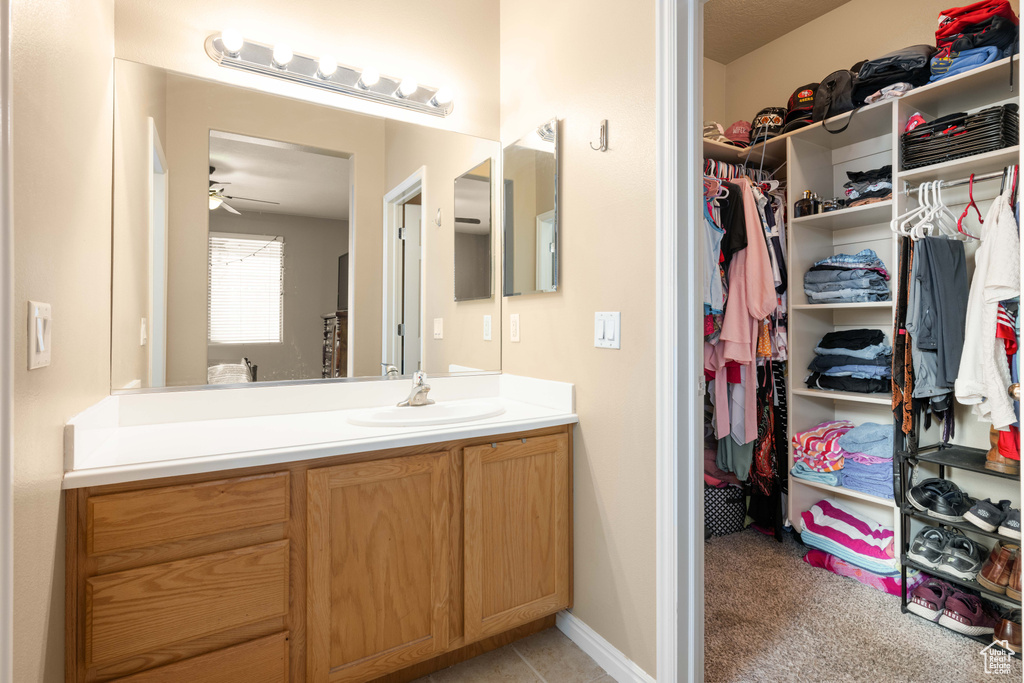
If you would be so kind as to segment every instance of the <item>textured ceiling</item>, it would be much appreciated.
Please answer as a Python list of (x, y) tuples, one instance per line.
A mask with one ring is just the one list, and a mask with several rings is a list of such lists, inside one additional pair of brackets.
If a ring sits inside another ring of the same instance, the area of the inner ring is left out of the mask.
[(755, 50), (850, 1), (850, 0), (708, 0), (704, 10), (704, 56), (720, 63), (727, 64), (744, 55)]

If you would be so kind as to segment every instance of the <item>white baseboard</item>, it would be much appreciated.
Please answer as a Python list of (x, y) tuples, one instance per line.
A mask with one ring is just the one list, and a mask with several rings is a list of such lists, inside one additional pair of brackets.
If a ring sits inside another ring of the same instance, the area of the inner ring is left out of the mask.
[(581, 620), (568, 611), (562, 611), (556, 614), (556, 626), (563, 633), (619, 683), (656, 683), (654, 678), (648, 674), (638, 665), (627, 657)]

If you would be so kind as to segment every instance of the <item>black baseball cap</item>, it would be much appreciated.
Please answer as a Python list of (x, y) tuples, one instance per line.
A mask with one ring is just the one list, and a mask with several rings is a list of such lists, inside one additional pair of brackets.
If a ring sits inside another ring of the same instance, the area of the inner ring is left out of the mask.
[(795, 90), (789, 99), (785, 123), (789, 123), (796, 120), (804, 118), (810, 118), (812, 114), (815, 96), (819, 83), (810, 83)]
[(755, 117), (751, 120), (751, 143), (752, 145), (777, 136), (781, 134), (783, 127), (787, 109), (783, 107), (766, 107), (759, 111)]

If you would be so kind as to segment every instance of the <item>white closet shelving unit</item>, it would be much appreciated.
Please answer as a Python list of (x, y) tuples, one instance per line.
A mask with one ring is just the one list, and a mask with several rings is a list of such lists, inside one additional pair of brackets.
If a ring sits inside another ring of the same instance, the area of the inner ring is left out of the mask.
[[(858, 109), (845, 132), (832, 135), (819, 123), (769, 141), (774, 158), (784, 140), (790, 210), (806, 189), (824, 198), (842, 196), (847, 171), (863, 171), (890, 164), (893, 169), (894, 200), (791, 220), (787, 226), (789, 287), (789, 364), (788, 368), (789, 470), (793, 464), (792, 435), (826, 420), (847, 419), (857, 425), (868, 421), (892, 425), (891, 395), (808, 390), (804, 382), (817, 343), (826, 332), (858, 328), (880, 328), (892, 342), (898, 268), (897, 239), (888, 226), (892, 218), (911, 208), (916, 200), (904, 193), (904, 183), (916, 186), (925, 181), (956, 178), (996, 171), (1019, 160), (1018, 146), (901, 173), (899, 141), (906, 122), (917, 111), (928, 120), (957, 111), (969, 112), (1015, 100), (1017, 95), (1009, 90), (1009, 60), (1002, 61), (913, 91), (903, 97)], [(810, 304), (803, 291), (803, 276), (814, 262), (837, 253), (854, 253), (872, 247), (890, 271), (891, 302)], [(850, 508), (895, 530), (900, 548), (900, 512), (894, 501), (854, 490), (807, 481), (789, 476), (788, 516), (796, 531), (803, 531), (800, 514), (822, 498), (838, 500)], [(957, 409), (957, 444), (987, 449), (987, 425), (980, 424), (963, 407)], [(1019, 504), (1021, 494), (1007, 481), (1005, 490), (983, 492), (982, 497), (1006, 497)], [(953, 208), (966, 202), (966, 191), (943, 192), (945, 201)], [(984, 196), (983, 212), (999, 188), (978, 186), (974, 197)], [(761, 144), (740, 153), (756, 165)], [(833, 130), (845, 124), (850, 115), (842, 115), (825, 123)], [(984, 477), (956, 482), (970, 492), (972, 483), (979, 486)], [(968, 247), (968, 260), (973, 265), (973, 247)]]

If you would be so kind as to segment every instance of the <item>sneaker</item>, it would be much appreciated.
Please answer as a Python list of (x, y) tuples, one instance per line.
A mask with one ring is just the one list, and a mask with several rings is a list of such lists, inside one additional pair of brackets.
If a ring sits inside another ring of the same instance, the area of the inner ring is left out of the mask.
[(945, 574), (964, 580), (975, 580), (983, 565), (982, 548), (979, 544), (965, 536), (960, 535), (951, 538), (944, 549), (936, 570)]
[(1021, 529), (1020, 510), (1016, 509), (1010, 508), (998, 528), (998, 533), (1016, 540), (1022, 540)]
[(964, 515), (965, 520), (986, 531), (993, 532), (997, 529), (1007, 516), (1010, 509), (1011, 501), (1002, 499), (998, 504), (993, 504), (990, 499), (978, 500)]
[(926, 525), (916, 535), (911, 545), (907, 555), (909, 559), (929, 569), (937, 569), (943, 553), (951, 538), (958, 535), (962, 536), (961, 532), (955, 529), (947, 529)]
[(914, 507), (930, 516), (947, 521), (963, 521), (964, 515), (975, 502), (955, 485), (952, 481), (936, 478), (929, 478), (912, 488), (907, 496)]
[(930, 577), (912, 591), (907, 606), (908, 610), (933, 622), (937, 622), (943, 612), (947, 598), (956, 590), (949, 584), (934, 577)]
[(955, 590), (946, 600), (943, 612), (938, 620), (939, 624), (963, 634), (975, 636), (980, 635), (993, 634), (996, 627), (1000, 625), (1001, 619), (977, 596)]

